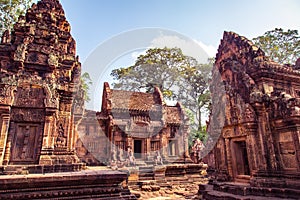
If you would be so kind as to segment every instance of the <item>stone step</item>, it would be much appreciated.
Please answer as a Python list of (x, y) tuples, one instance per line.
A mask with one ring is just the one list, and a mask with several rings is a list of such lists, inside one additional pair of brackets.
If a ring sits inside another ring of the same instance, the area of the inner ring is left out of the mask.
[(144, 160), (136, 160), (135, 164), (137, 165), (135, 166), (147, 166), (147, 165)]
[[(231, 194), (217, 191), (210, 191), (212, 192), (207, 192), (206, 194), (202, 196), (203, 200), (238, 200), (282, 200), (282, 198), (271, 197), (253, 196), (244, 196)], [(293, 199), (284, 199), (287, 200), (295, 200)]]
[(154, 168), (153, 170), (153, 166), (139, 166), (139, 171), (152, 171), (153, 173)]
[(142, 181), (150, 180), (154, 180), (154, 178), (152, 177), (139, 177), (139, 180)]
[(300, 190), (285, 189), (279, 188), (272, 188), (256, 187), (252, 187), (248, 184), (244, 184), (232, 183), (233, 184), (225, 183), (215, 183), (212, 185), (200, 185), (199, 192), (203, 194), (203, 199), (214, 199), (219, 200), (217, 199), (228, 200), (254, 200), (259, 199), (257, 200), (268, 199), (272, 200), (287, 199), (299, 199), (300, 195)]
[(278, 188), (252, 187), (248, 184), (240, 184), (231, 183), (233, 184), (227, 183), (220, 183), (218, 184), (214, 184), (213, 189), (217, 191), (222, 192), (230, 193), (236, 195), (247, 196), (256, 195), (268, 197), (272, 197), (291, 198), (296, 198), (296, 199), (300, 197), (300, 190), (289, 189), (285, 188)]

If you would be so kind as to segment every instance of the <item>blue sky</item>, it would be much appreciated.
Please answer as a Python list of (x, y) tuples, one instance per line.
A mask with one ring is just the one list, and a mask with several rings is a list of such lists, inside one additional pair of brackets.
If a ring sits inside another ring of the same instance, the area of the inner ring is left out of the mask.
[(83, 61), (96, 46), (115, 35), (128, 30), (145, 27), (158, 27), (173, 30), (200, 41), (208, 45), (213, 45), (216, 49), (224, 31), (234, 31), (251, 39), (256, 36), (261, 35), (266, 31), (279, 27), (286, 29), (300, 29), (300, 1), (296, 0), (230, 0), (223, 1), (207, 0), (137, 0), (60, 0), (65, 10), (67, 18), (71, 24), (72, 28), (72, 33), (77, 42), (78, 53)]
[[(224, 1), (210, 0), (121, 0), (60, 0), (66, 14), (67, 19), (70, 23), (72, 28), (72, 34), (77, 43), (77, 52), (83, 65), (83, 71), (87, 71), (91, 74), (94, 84), (100, 84), (108, 79), (110, 68), (96, 67), (90, 67), (85, 64), (92, 52), (104, 43), (121, 34), (136, 29), (155, 27), (175, 31), (201, 44), (209, 54), (209, 56), (214, 56), (221, 39), (224, 31), (233, 31), (250, 39), (260, 35), (267, 31), (275, 28), (294, 29), (300, 30), (300, 1), (296, 0), (228, 0)], [(135, 53), (129, 52), (126, 58), (122, 58), (123, 54), (116, 60), (112, 60), (110, 65), (126, 67), (130, 64), (129, 57), (134, 57)], [(91, 93), (100, 98), (102, 90), (93, 86)], [(99, 79), (99, 71), (107, 71), (103, 78)], [(99, 107), (90, 105), (87, 107), (99, 110)], [(131, 43), (136, 42), (135, 38), (126, 42)], [(113, 48), (119, 48), (116, 43)], [(93, 101), (99, 102), (99, 99)]]

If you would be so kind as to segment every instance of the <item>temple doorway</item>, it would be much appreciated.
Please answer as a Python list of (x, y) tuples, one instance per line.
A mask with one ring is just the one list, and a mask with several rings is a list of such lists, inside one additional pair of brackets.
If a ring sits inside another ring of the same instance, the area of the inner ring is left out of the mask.
[(142, 158), (142, 140), (134, 140), (134, 154), (135, 158), (139, 159)]
[(243, 141), (234, 141), (233, 144), (233, 165), (234, 163), (233, 167), (235, 178), (244, 178), (248, 176), (250, 176), (250, 170), (247, 151), (246, 144), (246, 143), (243, 139)]
[(38, 162), (40, 150), (41, 143), (42, 129), (40, 124), (35, 124), (11, 123), (11, 127), (12, 143), (11, 153), (10, 164), (37, 164)]

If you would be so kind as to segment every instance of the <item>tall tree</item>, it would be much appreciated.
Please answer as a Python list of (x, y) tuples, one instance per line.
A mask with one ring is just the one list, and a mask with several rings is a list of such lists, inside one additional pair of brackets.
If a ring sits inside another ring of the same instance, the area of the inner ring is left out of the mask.
[(0, 27), (0, 36), (6, 30), (12, 30), (13, 26), (13, 24), (19, 19), (17, 18), (21, 15), (24, 15), (26, 11), (29, 7), (32, 4), (33, 0), (0, 0), (0, 5), (1, 3), (0, 10), (0, 22), (1, 20)]
[(140, 55), (133, 66), (113, 70), (111, 75), (116, 82), (113, 85), (115, 89), (122, 89), (136, 91), (142, 91), (151, 92), (155, 86), (159, 87), (163, 93), (164, 97), (169, 100), (180, 101), (186, 109), (190, 119), (190, 123), (194, 132), (202, 131), (201, 117), (201, 113), (205, 111), (205, 106), (207, 106), (210, 100), (210, 96), (208, 88), (208, 83), (212, 66), (212, 61), (208, 64), (200, 64), (193, 57), (185, 56), (179, 48), (155, 48), (147, 50), (144, 55)]
[(289, 30), (285, 31), (281, 28), (275, 28), (274, 30), (268, 31), (264, 33), (264, 35), (257, 37), (253, 39), (254, 43), (258, 46), (273, 60), (279, 63), (284, 64), (294, 64), (296, 61), (300, 56), (300, 37), (297, 30), (293, 30), (287, 29)]
[(90, 97), (89, 91), (91, 84), (92, 86), (92, 81), (88, 72), (84, 72), (81, 76), (81, 87), (83, 90), (84, 94), (84, 98), (85, 102), (89, 102), (91, 100)]
[(140, 55), (137, 60), (133, 66), (113, 70), (111, 75), (117, 82), (113, 83), (114, 88), (124, 89), (128, 90), (137, 91), (142, 91), (151, 92), (155, 86), (159, 87), (163, 93), (166, 98), (171, 99), (175, 97), (175, 92), (173, 89), (175, 85), (179, 85), (180, 82), (181, 72), (182, 71), (190, 66), (194, 66), (197, 62), (195, 59), (185, 56), (179, 48), (171, 48), (173, 49), (165, 48), (154, 48), (148, 50), (145, 55)]
[(179, 86), (180, 89), (178, 93), (178, 98), (192, 113), (195, 118), (194, 122), (195, 122), (194, 126), (195, 126), (197, 131), (202, 131), (203, 127), (202, 122), (202, 117), (201, 113), (205, 113), (208, 111), (208, 107), (210, 102), (210, 94), (208, 86), (211, 79), (211, 70), (215, 59), (209, 59), (209, 62), (205, 64), (198, 64), (195, 66), (185, 69), (183, 75), (183, 84)]

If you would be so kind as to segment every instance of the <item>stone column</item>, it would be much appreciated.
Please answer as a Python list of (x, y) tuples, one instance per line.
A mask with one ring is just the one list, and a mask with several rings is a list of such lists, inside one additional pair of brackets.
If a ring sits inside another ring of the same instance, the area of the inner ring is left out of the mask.
[(4, 155), (2, 164), (4, 165), (8, 165), (10, 160), (11, 145), (12, 139), (12, 133), (16, 132), (15, 131), (15, 127), (14, 122), (10, 122), (9, 126), (10, 126), (9, 132), (7, 132), (7, 138), (6, 145), (4, 151)]
[(65, 116), (66, 121), (66, 125), (65, 123), (66, 129), (64, 130), (68, 132), (64, 134), (66, 135), (64, 136), (67, 136), (67, 151), (70, 152), (72, 150), (71, 145), (72, 147), (72, 143), (71, 141), (73, 137), (73, 133), (72, 118), (71, 113), (68, 113), (66, 117)]
[(0, 132), (0, 165), (4, 164), (3, 163), (5, 151), (7, 142), (8, 132), (10, 117), (10, 115), (8, 114), (2, 114), (0, 117), (1, 117)]
[(296, 130), (298, 131), (294, 131), (293, 130), (292, 135), (294, 142), (295, 148), (296, 158), (296, 162), (298, 163), (297, 167), (298, 165), (298, 169), (296, 170), (300, 171), (300, 140), (299, 142), (300, 138), (300, 130)]
[(254, 170), (257, 170), (258, 166), (258, 162), (259, 156), (258, 154), (262, 154), (261, 153), (256, 151), (260, 149), (257, 144), (257, 142), (258, 140), (256, 136), (257, 134), (257, 124), (255, 123), (248, 123), (244, 126), (247, 130), (247, 139), (246, 137), (247, 145), (247, 152), (248, 154), (250, 171), (251, 175)]
[(164, 158), (168, 158), (168, 142), (166, 134), (166, 130), (164, 128), (163, 130), (163, 134), (162, 132), (160, 140), (162, 149), (162, 155), (160, 155)]
[(227, 157), (227, 167), (229, 176), (233, 178), (234, 176), (232, 165), (232, 157), (230, 144), (230, 140), (231, 139), (227, 138), (225, 140), (225, 150)]
[(262, 148), (262, 155), (263, 162), (260, 164), (263, 164), (262, 168), (269, 170), (274, 171), (277, 169), (277, 165), (276, 161), (274, 148), (273, 143), (273, 137), (271, 131), (268, 113), (267, 108), (266, 110), (264, 106), (261, 106), (258, 110), (258, 131), (260, 139), (260, 143)]
[(146, 147), (145, 151), (146, 155), (146, 158), (148, 158), (148, 153), (150, 156), (151, 148), (151, 138), (146, 138)]
[(189, 127), (190, 126), (186, 125), (184, 127), (183, 137), (184, 147), (183, 151), (184, 149), (184, 157), (190, 159), (189, 150), (188, 144), (188, 140), (189, 134), (188, 136), (189, 131)]
[[(54, 124), (56, 123), (55, 117), (50, 115), (46, 115), (45, 118), (44, 130), (43, 141), (40, 158), (39, 160), (39, 164), (46, 165), (52, 165), (53, 163), (51, 156), (53, 154), (54, 146), (55, 140), (54, 142), (54, 137), (53, 133), (55, 132), (55, 128)], [(48, 111), (45, 112), (48, 114), (50, 114), (46, 112)]]
[(258, 139), (256, 143), (258, 148), (257, 151), (259, 154), (257, 155), (258, 161), (258, 170), (265, 170), (267, 169), (266, 152), (266, 148), (267, 148), (265, 140), (265, 134), (264, 136), (265, 130), (265, 119), (266, 121), (264, 114), (266, 112), (262, 105), (257, 103), (255, 106), (257, 115), (258, 126), (257, 131), (257, 139)]
[(42, 150), (45, 149), (53, 148), (54, 144), (53, 145), (51, 139), (51, 135), (53, 132), (53, 123), (54, 117), (52, 116), (46, 116), (45, 119), (44, 131), (43, 140)]

